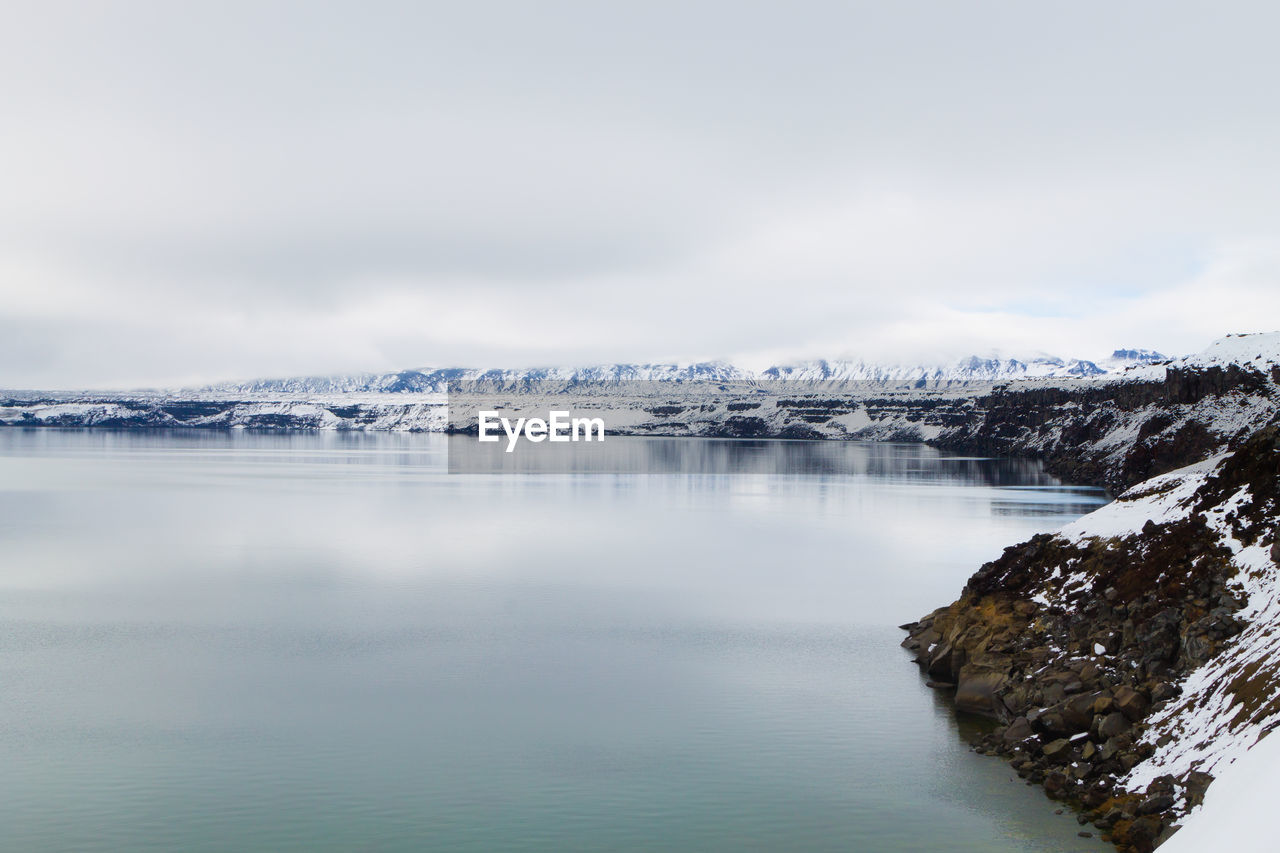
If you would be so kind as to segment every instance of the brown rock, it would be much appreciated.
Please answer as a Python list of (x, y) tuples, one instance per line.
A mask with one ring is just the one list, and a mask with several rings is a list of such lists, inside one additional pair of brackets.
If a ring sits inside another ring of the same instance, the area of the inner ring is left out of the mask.
[(1003, 734), (1003, 739), (1006, 744), (1012, 744), (1021, 742), (1032, 736), (1033, 732), (1030, 724), (1025, 717), (1020, 716), (1014, 719), (1005, 730)]
[(1163, 827), (1162, 821), (1153, 815), (1136, 818), (1130, 825), (1124, 839), (1137, 853), (1147, 853), (1154, 849), (1154, 843)]
[(1173, 807), (1175, 803), (1174, 797), (1168, 794), (1157, 794), (1147, 798), (1140, 803), (1136, 810), (1136, 815), (1149, 815), (1165, 811)]
[(1117, 711), (1113, 711), (1102, 718), (1098, 724), (1097, 733), (1101, 739), (1107, 740), (1123, 733), (1128, 729), (1130, 724), (1128, 718), (1123, 714)]
[(935, 680), (944, 681), (949, 681), (953, 679), (955, 674), (952, 669), (954, 651), (951, 643), (938, 643), (929, 655), (927, 667), (928, 675)]
[(1043, 748), (1043, 753), (1046, 758), (1052, 761), (1058, 761), (1065, 758), (1070, 754), (1071, 746), (1071, 741), (1065, 738), (1061, 738), (1047, 743)]
[(1113, 698), (1117, 709), (1125, 715), (1130, 721), (1136, 721), (1140, 719), (1149, 705), (1147, 698), (1137, 691), (1129, 687), (1121, 686), (1115, 690)]
[(954, 701), (957, 709), (987, 716), (998, 716), (1001, 705), (997, 692), (1005, 686), (1008, 680), (1007, 671), (985, 669), (967, 665), (960, 670)]
[(1185, 784), (1185, 793), (1188, 807), (1193, 808), (1203, 803), (1205, 792), (1213, 777), (1209, 774), (1202, 771), (1192, 771), (1188, 774)]

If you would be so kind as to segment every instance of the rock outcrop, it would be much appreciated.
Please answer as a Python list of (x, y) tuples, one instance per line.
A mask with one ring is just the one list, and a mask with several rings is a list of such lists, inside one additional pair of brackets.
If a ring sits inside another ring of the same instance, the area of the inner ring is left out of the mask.
[(1122, 850), (1149, 851), (1202, 798), (1213, 771), (1243, 743), (1245, 749), (1280, 720), (1280, 638), (1271, 639), (1280, 618), (1280, 433), (1274, 425), (1257, 431), (1214, 458), (1147, 481), (1125, 492), (1118, 500), (1053, 535), (1041, 535), (1011, 548), (973, 574), (956, 602), (908, 625), (905, 643), (934, 685), (954, 685), (957, 709), (994, 718), (1001, 724), (977, 748), (1009, 758), (1015, 770), (1054, 797), (1074, 804)]
[(1086, 383), (1020, 383), (1000, 387), (973, 400), (967, 417), (952, 419), (931, 444), (961, 452), (1040, 458), (1050, 472), (1072, 482), (1104, 486), (1117, 492), (1162, 473), (1202, 460), (1257, 430), (1280, 412), (1280, 370), (1230, 364), (1201, 366), (1167, 366), (1162, 377)]

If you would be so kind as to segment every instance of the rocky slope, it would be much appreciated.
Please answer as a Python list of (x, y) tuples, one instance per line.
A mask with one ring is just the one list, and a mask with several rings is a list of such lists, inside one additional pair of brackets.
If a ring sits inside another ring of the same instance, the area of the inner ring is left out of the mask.
[(978, 569), (956, 602), (908, 625), (905, 643), (936, 687), (953, 690), (957, 709), (994, 717), (1002, 724), (979, 744), (982, 750), (1008, 757), (1016, 771), (1055, 797), (1074, 804), (1122, 850), (1148, 851), (1201, 802), (1213, 775), (1280, 721), (1280, 431), (1272, 424), (1235, 443), (1227, 452), (1138, 484), (1112, 503), (1055, 534), (1037, 536)]

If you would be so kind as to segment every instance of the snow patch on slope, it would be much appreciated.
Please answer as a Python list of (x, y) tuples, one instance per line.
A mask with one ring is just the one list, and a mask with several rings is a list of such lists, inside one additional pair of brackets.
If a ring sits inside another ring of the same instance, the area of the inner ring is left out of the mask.
[(1185, 516), (1189, 504), (1197, 490), (1216, 469), (1227, 454), (1220, 454), (1207, 460), (1145, 481), (1122, 494), (1114, 501), (1067, 525), (1059, 533), (1063, 537), (1078, 543), (1091, 538), (1113, 538), (1139, 534), (1148, 521), (1158, 524), (1164, 524)]
[(1276, 803), (1276, 770), (1280, 765), (1280, 737), (1263, 740), (1241, 755), (1215, 781), (1206, 792), (1204, 804), (1187, 819), (1183, 828), (1160, 848), (1165, 853), (1201, 853), (1212, 850), (1229, 850), (1235, 853), (1271, 853), (1276, 847), (1273, 811)]

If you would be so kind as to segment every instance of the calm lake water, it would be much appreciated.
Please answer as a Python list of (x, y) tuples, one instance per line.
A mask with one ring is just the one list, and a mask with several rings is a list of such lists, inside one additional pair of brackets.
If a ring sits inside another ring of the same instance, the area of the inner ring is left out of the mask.
[(472, 439), (414, 435), (89, 432), (0, 429), (0, 848), (8, 850), (515, 850), (1064, 851), (1108, 849), (997, 760), (970, 753), (952, 711), (925, 686), (893, 627), (954, 599), (969, 574), (1008, 545), (1071, 520), (1102, 502), (1097, 491), (1060, 486), (1031, 463), (956, 458), (919, 445), (610, 438), (615, 473), (450, 475), (446, 457), (464, 458)]

